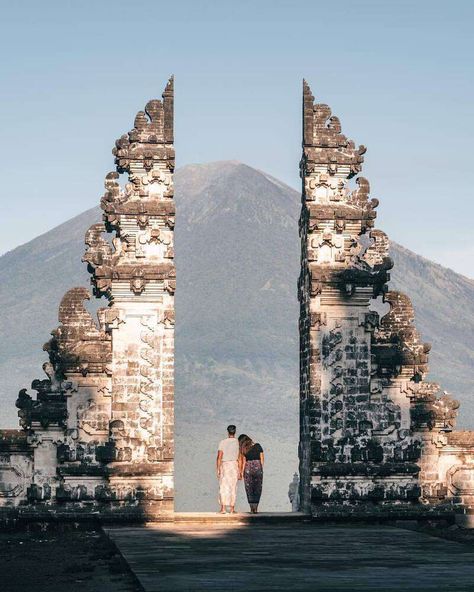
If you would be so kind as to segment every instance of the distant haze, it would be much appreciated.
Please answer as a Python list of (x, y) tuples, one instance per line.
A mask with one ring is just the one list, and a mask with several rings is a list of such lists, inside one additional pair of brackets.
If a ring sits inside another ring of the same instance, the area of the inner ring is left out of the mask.
[[(260, 442), (268, 453), (263, 508), (287, 510), (287, 487), (297, 466), (298, 423), (298, 308), (296, 286), (299, 269), (299, 242), (297, 226), (301, 199), (297, 192), (269, 175), (237, 162), (216, 162), (203, 165), (189, 165), (178, 170), (175, 177), (177, 210), (176, 241), (177, 290), (176, 295), (176, 363), (177, 499), (179, 509), (211, 510), (215, 507), (214, 455), (217, 441), (222, 437), (226, 425), (231, 422)], [(40, 349), (57, 323), (57, 306), (64, 292), (75, 285), (88, 285), (89, 276), (80, 261), (84, 248), (84, 233), (91, 224), (101, 220), (101, 211), (94, 207), (0, 258), (0, 353), (2, 426), (17, 426), (15, 402), (18, 390), (42, 375), (41, 364), (46, 357)], [(474, 344), (474, 282), (415, 254), (396, 244), (392, 244), (393, 269), (391, 287), (403, 290), (412, 298), (421, 335), (434, 346), (430, 357), (431, 376), (462, 401), (460, 426), (474, 425)]]
[(308, 0), (95, 0), (2, 1), (0, 47), (0, 129), (1, 198), (5, 200), (0, 237), (1, 254), (97, 204), (105, 174), (111, 165), (110, 151), (116, 138), (132, 128), (135, 115), (151, 98), (159, 98), (169, 74), (175, 74), (175, 142), (178, 165), (236, 158), (268, 172), (297, 189), (301, 139), (301, 78), (308, 79), (318, 102), (327, 103), (341, 121), (344, 134), (368, 148), (363, 174), (370, 180), (373, 196), (381, 200), (380, 221), (392, 238), (410, 249), (470, 277), (474, 277), (472, 158), (474, 83), (472, 30), (474, 3), (470, 0), (340, 0), (336, 1)]

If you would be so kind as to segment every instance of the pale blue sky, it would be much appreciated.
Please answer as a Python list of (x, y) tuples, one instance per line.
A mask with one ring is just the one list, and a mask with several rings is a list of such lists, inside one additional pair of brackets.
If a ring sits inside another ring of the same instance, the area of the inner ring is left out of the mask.
[(474, 5), (473, 1), (353, 1), (323, 2), (306, 0), (172, 1), (7, 1), (3, 0), (0, 29), (0, 163), (2, 173), (0, 254), (99, 203), (105, 173), (114, 167), (110, 151), (116, 138), (131, 127), (135, 113), (151, 98), (159, 96), (169, 74), (176, 75), (176, 144), (178, 164), (235, 158), (261, 169), (299, 188), (301, 78), (306, 77), (319, 101), (327, 102), (341, 119), (344, 133), (368, 147), (364, 172), (371, 182), (373, 196), (380, 199), (378, 223), (395, 241), (474, 278), (474, 250), (471, 227), (474, 210), (471, 182), (474, 90), (472, 49)]

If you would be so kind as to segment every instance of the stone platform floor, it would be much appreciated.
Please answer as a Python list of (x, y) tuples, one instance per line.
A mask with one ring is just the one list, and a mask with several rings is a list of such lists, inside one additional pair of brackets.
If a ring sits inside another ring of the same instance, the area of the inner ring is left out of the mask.
[(146, 592), (187, 591), (251, 591), (280, 590), (325, 592), (330, 591), (398, 592), (419, 591), (474, 592), (474, 547), (433, 537), (423, 533), (380, 525), (325, 525), (305, 522), (300, 519), (266, 520), (262, 518), (249, 523), (243, 515), (225, 518), (209, 514), (206, 520), (179, 520), (172, 524), (151, 524), (141, 527), (112, 527), (104, 530), (116, 545)]
[(51, 528), (45, 528), (44, 523), (40, 525), (30, 525), (30, 528), (11, 531), (0, 530), (0, 592), (144, 592), (118, 550), (99, 527), (76, 528), (70, 524), (65, 525), (57, 524)]

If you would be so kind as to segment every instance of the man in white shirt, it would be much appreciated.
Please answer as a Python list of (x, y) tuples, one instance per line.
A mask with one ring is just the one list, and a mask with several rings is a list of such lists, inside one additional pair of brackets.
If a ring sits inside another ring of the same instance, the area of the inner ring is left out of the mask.
[(239, 443), (235, 436), (236, 430), (236, 425), (230, 425), (227, 427), (228, 437), (219, 442), (216, 465), (219, 482), (219, 493), (220, 513), (225, 513), (228, 506), (230, 509), (230, 513), (235, 513), (236, 490), (239, 473), (238, 469), (239, 449)]

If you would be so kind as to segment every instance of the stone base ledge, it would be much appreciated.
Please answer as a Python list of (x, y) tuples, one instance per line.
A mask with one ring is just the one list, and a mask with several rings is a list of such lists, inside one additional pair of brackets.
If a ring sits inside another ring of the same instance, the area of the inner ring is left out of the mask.
[(255, 515), (240, 513), (233, 515), (220, 515), (216, 513), (182, 512), (174, 512), (168, 507), (113, 507), (94, 508), (53, 505), (38, 505), (0, 508), (0, 530), (11, 530), (20, 528), (81, 528), (92, 525), (97, 526), (134, 524), (173, 523), (226, 523), (230, 522), (252, 524), (299, 522), (329, 523), (338, 522), (359, 522), (440, 521), (458, 524), (464, 528), (474, 528), (474, 514), (468, 514), (450, 504), (436, 506), (397, 504), (380, 506), (365, 504), (350, 506), (333, 504), (329, 506), (314, 506), (310, 515), (298, 512), (290, 513), (262, 513)]
[(333, 504), (327, 505), (313, 505), (311, 509), (312, 519), (316, 521), (339, 521), (343, 522), (358, 521), (382, 521), (405, 520), (418, 520), (422, 521), (433, 520), (447, 520), (454, 523), (455, 519), (457, 513), (463, 511), (450, 504), (443, 504), (430, 506), (423, 504), (396, 503), (378, 504), (363, 503), (355, 504)]
[(174, 514), (171, 501), (165, 500), (161, 503), (138, 506), (113, 506), (91, 507), (69, 504), (37, 504), (25, 506), (13, 506), (0, 508), (0, 530), (10, 529), (35, 524), (45, 527), (49, 525), (72, 524), (78, 525), (95, 523), (95, 525), (110, 524), (131, 524), (143, 524), (147, 522), (172, 522)]

